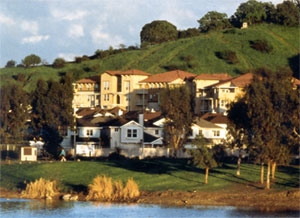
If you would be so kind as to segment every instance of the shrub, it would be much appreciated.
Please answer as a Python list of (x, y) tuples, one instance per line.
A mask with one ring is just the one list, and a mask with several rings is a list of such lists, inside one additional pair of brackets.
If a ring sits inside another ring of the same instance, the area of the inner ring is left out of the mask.
[(88, 188), (89, 188), (88, 193), (86, 200), (101, 201), (116, 201), (127, 200), (132, 199), (139, 196), (140, 194), (138, 186), (133, 179), (128, 179), (128, 180), (125, 187), (123, 185), (122, 181), (118, 180), (119, 181), (112, 182), (112, 179), (108, 177), (104, 176), (97, 176), (97, 177), (93, 179), (93, 184), (89, 185)]
[(269, 53), (273, 50), (273, 46), (270, 44), (269, 44), (267, 40), (254, 40), (256, 41), (251, 41), (249, 42), (251, 47), (252, 48), (263, 53)]
[(108, 201), (112, 199), (113, 189), (112, 181), (111, 178), (107, 178), (106, 176), (97, 176), (97, 177), (93, 179), (93, 184), (92, 184), (88, 186), (89, 190), (88, 197), (87, 195), (87, 200), (93, 200)]
[(35, 182), (30, 182), (30, 183), (26, 185), (26, 189), (22, 192), (22, 197), (37, 199), (35, 198), (41, 199), (50, 198), (57, 194), (56, 181), (51, 181), (41, 178), (38, 180), (33, 181)]
[(124, 199), (131, 199), (139, 196), (140, 194), (138, 186), (135, 181), (131, 178), (129, 179), (128, 179), (127, 183), (123, 191), (124, 193)]
[(223, 50), (225, 51), (216, 52), (216, 56), (221, 59), (225, 60), (226, 62), (230, 64), (234, 64), (238, 63), (238, 59), (235, 52), (230, 50)]

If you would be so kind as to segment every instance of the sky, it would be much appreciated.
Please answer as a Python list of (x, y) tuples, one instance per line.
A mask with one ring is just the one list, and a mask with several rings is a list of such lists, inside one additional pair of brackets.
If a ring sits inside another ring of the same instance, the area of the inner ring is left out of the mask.
[[(210, 11), (215, 11), (227, 14), (228, 17), (234, 14), (239, 5), (248, 0), (132, 0), (0, 0), (0, 67), (4, 67), (9, 60), (14, 60), (19, 65), (25, 57), (31, 54), (37, 55), (45, 62), (51, 64), (55, 59), (59, 57), (63, 58), (67, 61), (73, 61), (75, 57), (85, 55), (93, 55), (98, 49), (105, 50), (111, 46), (114, 48), (120, 48), (120, 44), (127, 46), (140, 46), (140, 33), (144, 25), (150, 23), (155, 20), (165, 20), (176, 26), (178, 30), (184, 30), (190, 28), (198, 28), (199, 24), (197, 21)], [(259, 0), (262, 2), (271, 2), (276, 5), (284, 0)]]

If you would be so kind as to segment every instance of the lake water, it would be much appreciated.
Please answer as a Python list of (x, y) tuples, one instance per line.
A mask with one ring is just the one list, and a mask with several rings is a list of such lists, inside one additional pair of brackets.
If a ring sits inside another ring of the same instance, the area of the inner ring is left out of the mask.
[(17, 199), (10, 199), (0, 198), (0, 217), (3, 218), (9, 217), (22, 218), (30, 218), (41, 217), (54, 218), (61, 217), (82, 218), (86, 217), (91, 218), (95, 217), (100, 218), (100, 217), (111, 218), (117, 217), (124, 218), (179, 218), (194, 218), (199, 217), (210, 218), (221, 217), (223, 218), (232, 217), (299, 217), (299, 212), (272, 212), (260, 211), (247, 208), (223, 207), (204, 207), (200, 206), (192, 207), (166, 207), (158, 205), (134, 204), (113, 204), (89, 202), (79, 202), (53, 201)]

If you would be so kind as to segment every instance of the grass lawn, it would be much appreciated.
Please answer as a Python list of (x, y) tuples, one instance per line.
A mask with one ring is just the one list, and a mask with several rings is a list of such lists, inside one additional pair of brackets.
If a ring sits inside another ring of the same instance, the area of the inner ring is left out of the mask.
[[(0, 187), (14, 191), (25, 188), (25, 182), (30, 182), (40, 178), (56, 180), (60, 190), (67, 192), (77, 191), (77, 192), (86, 190), (88, 185), (92, 183), (93, 178), (99, 175), (104, 175), (110, 177), (114, 180), (121, 180), (125, 183), (128, 178), (133, 178), (137, 183), (141, 191), (157, 191), (170, 190), (191, 191), (195, 190), (200, 191), (214, 191), (230, 189), (233, 186), (239, 184), (252, 185), (260, 187), (260, 166), (251, 164), (242, 164), (240, 177), (235, 176), (236, 168), (234, 164), (225, 164), (221, 167), (211, 169), (209, 177), (209, 183), (204, 186), (204, 170), (198, 169), (192, 166), (188, 165), (186, 160), (163, 159), (149, 160), (127, 160), (113, 161), (102, 160), (100, 161), (85, 161), (77, 162), (73, 161), (63, 162), (25, 162), (21, 163), (17, 162), (13, 162), (10, 164), (1, 163), (1, 176)], [(275, 182), (271, 184), (271, 189), (282, 190), (299, 187), (299, 166), (278, 167)]]

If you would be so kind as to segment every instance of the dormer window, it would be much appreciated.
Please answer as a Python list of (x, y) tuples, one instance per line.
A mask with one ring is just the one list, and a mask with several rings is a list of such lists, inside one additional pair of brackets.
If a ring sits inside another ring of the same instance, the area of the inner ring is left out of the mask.
[(137, 138), (137, 129), (127, 129), (127, 138)]

